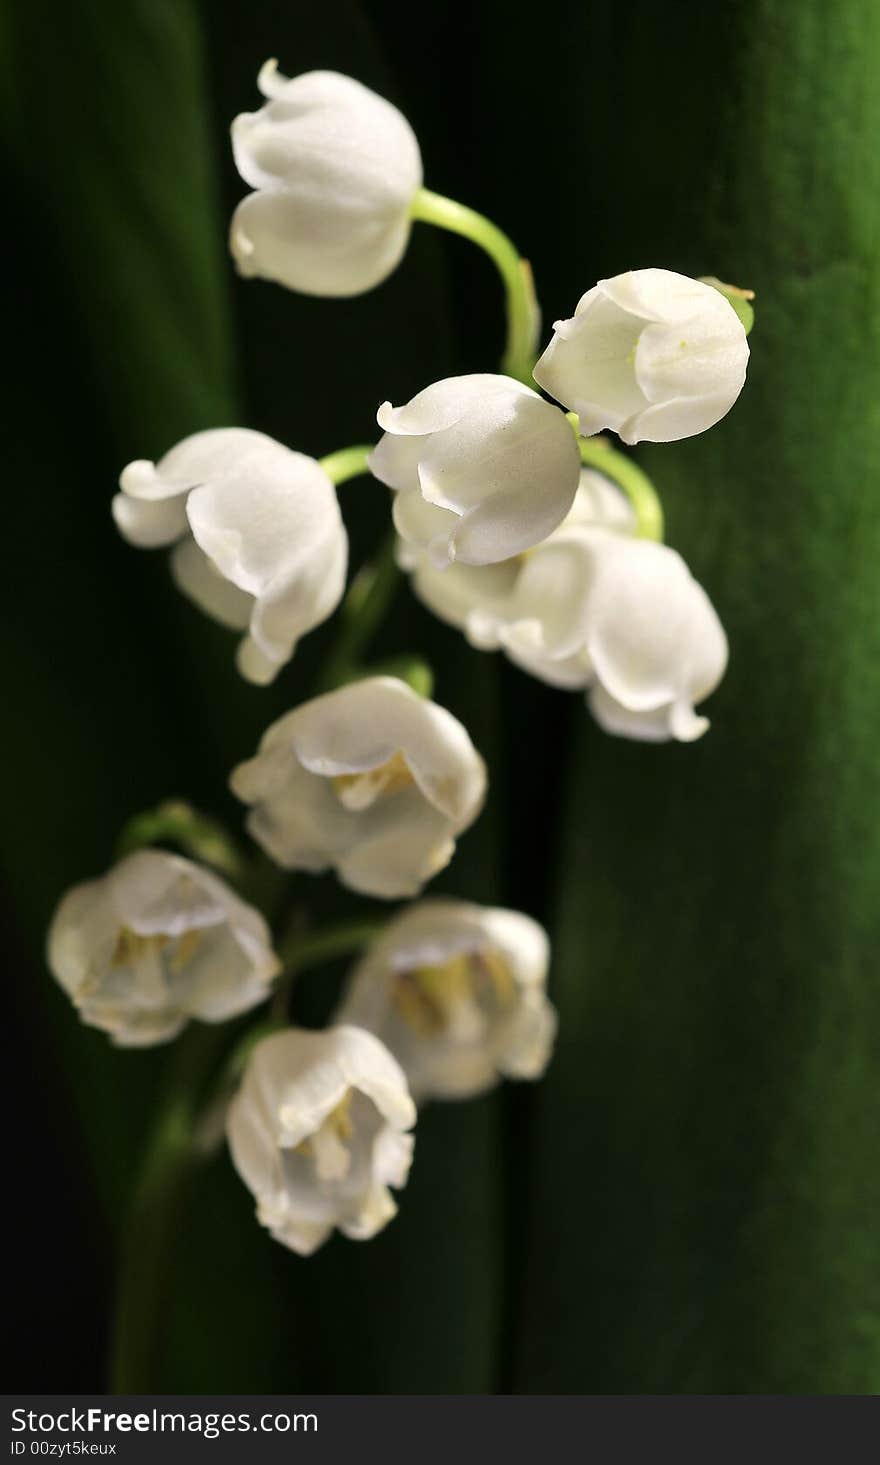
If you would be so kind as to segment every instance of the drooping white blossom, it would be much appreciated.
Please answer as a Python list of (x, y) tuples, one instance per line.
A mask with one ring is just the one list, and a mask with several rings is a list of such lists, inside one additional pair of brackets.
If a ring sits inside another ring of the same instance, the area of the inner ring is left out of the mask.
[(594, 557), (586, 617), (587, 627), (586, 652), (593, 674), (587, 701), (595, 718), (607, 732), (648, 741), (694, 741), (706, 731), (710, 722), (693, 709), (720, 683), (727, 665), (727, 638), (709, 598), (677, 552), (653, 541), (606, 536)]
[(397, 531), (405, 541), (425, 550), (438, 567), (454, 562), (473, 565), (492, 564), (517, 555), (542, 541), (560, 524), (571, 507), (578, 484), (580, 461), (574, 435), (563, 413), (521, 383), (500, 375), (476, 374), (440, 380), (417, 394), (407, 405), (397, 408), (386, 402), (376, 416), (383, 435), (370, 457), (371, 472), (395, 492), (393, 515)]
[(119, 530), (130, 543), (140, 547), (173, 546), (170, 565), (177, 584), (202, 610), (225, 626), (245, 633), (238, 654), (239, 669), (251, 682), (268, 683), (293, 654), (300, 637), (332, 615), (344, 591), (348, 544), (333, 483), (314, 459), (292, 451), (261, 433), (237, 427), (199, 432), (178, 443), (157, 464), (138, 460), (124, 468), (112, 509)]
[(370, 1239), (394, 1217), (397, 1208), (388, 1188), (405, 1185), (412, 1158), (415, 1109), (400, 1065), (373, 1034), (344, 1024), (320, 1032), (290, 1029), (265, 1037), (252, 1052), (239, 1090), (230, 1107), (226, 1128), (232, 1157), (238, 1173), (256, 1198), (258, 1218), (276, 1240), (303, 1256), (313, 1253), (337, 1228), (353, 1240)]
[(727, 663), (727, 642), (715, 610), (678, 553), (667, 547), (635, 536), (635, 517), (625, 497), (601, 474), (584, 469), (575, 503), (561, 527), (529, 553), (496, 565), (436, 567), (425, 552), (401, 540), (398, 546), (399, 562), (410, 572), (415, 593), (438, 616), (463, 630), (471, 644), (482, 650), (502, 649), (521, 668), (556, 687), (587, 690), (590, 709), (606, 731), (644, 740), (694, 740), (709, 726), (692, 708), (719, 684)]
[(556, 1029), (556, 1014), (545, 995), (550, 943), (541, 925), (522, 913), (449, 899), (429, 899), (410, 906), (386, 928), (354, 970), (336, 1018), (373, 1031), (403, 1065), (414, 1099), (465, 1098), (490, 1088), (503, 1077), (536, 1078), (546, 1069)]
[(156, 849), (145, 849), (128, 856), (100, 878), (76, 886), (63, 897), (54, 915), (48, 938), (48, 965), (86, 1023), (107, 1032), (118, 1046), (146, 1046), (172, 1039), (191, 1018), (217, 1023), (242, 1013), (263, 1001), (280, 966), (265, 922), (257, 910), (242, 901), (217, 875), (183, 857)]
[(535, 380), (553, 397), (578, 415), (580, 432), (587, 436), (611, 428), (628, 444), (646, 441), (667, 442), (695, 435), (717, 423), (734, 404), (744, 384), (749, 354), (745, 330), (731, 303), (714, 287), (664, 269), (641, 269), (599, 282), (580, 299), (573, 318), (556, 322), (553, 337), (534, 369)]
[(397, 554), (401, 567), (410, 572), (414, 592), (438, 617), (463, 630), (470, 644), (481, 650), (503, 649), (514, 663), (552, 685), (573, 689), (587, 686), (592, 672), (586, 653), (586, 599), (589, 588), (595, 535), (588, 532), (599, 529), (626, 535), (635, 532), (635, 516), (626, 496), (602, 474), (582, 468), (574, 503), (560, 527), (530, 552), (493, 565), (472, 566), (455, 563), (439, 569), (424, 549), (400, 539)]
[(353, 682), (304, 704), (275, 722), (264, 735), (257, 755), (234, 770), (230, 784), (239, 798), (251, 805), (248, 830), (277, 863), (286, 868), (317, 872), (334, 867), (343, 883), (367, 894), (388, 898), (413, 895), (452, 858), (456, 836), (471, 824), (481, 808), (486, 788), (486, 768), (462, 724), (447, 711), (394, 677), (376, 676)]
[(257, 112), (238, 115), (232, 125), (232, 142), (237, 171), (254, 191), (237, 206), (231, 225), (230, 246), (239, 271), (245, 276), (259, 276), (315, 296), (352, 296), (368, 290), (383, 281), (399, 263), (409, 239), (411, 204), (422, 183), (421, 155), (414, 133), (398, 109), (352, 78), (329, 71), (312, 71), (288, 80), (271, 60), (259, 71), (258, 86), (268, 102)]

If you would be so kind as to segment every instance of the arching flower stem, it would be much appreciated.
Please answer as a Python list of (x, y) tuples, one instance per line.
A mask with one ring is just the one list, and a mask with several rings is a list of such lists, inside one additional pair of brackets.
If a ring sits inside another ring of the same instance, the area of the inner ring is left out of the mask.
[(164, 800), (154, 809), (141, 812), (128, 820), (121, 831), (117, 845), (117, 856), (121, 859), (139, 849), (163, 843), (171, 843), (191, 857), (207, 864), (239, 883), (246, 874), (247, 861), (230, 834), (220, 822), (203, 814), (184, 801)]
[(469, 239), (483, 249), (493, 261), (504, 284), (507, 312), (507, 340), (501, 367), (503, 373), (533, 386), (532, 371), (537, 355), (540, 316), (531, 269), (511, 241), (496, 225), (479, 213), (452, 200), (422, 188), (416, 195), (411, 208), (411, 216), (417, 221), (426, 222)]
[(353, 478), (369, 472), (368, 459), (375, 445), (368, 444), (348, 447), (329, 454), (319, 460), (319, 465), (337, 487)]
[(168, 1082), (146, 1150), (128, 1219), (123, 1229), (111, 1342), (109, 1390), (117, 1394), (150, 1393), (156, 1389), (156, 1365), (163, 1317), (167, 1317), (167, 1283), (177, 1221), (184, 1202), (187, 1182), (199, 1155), (192, 1141), (204, 1088), (228, 1038), (225, 1026), (192, 1024), (179, 1040), (174, 1049)]
[[(659, 497), (651, 481), (633, 459), (611, 447), (604, 437), (578, 438), (581, 460), (584, 466), (595, 469), (617, 485), (627, 496), (636, 514), (638, 536), (662, 543), (664, 538), (664, 513)], [(568, 418), (577, 434), (577, 415), (569, 412)]]
[(352, 581), (338, 614), (340, 623), (336, 642), (326, 662), (317, 687), (318, 692), (329, 691), (356, 676), (362, 652), (384, 619), (400, 580), (400, 574), (395, 561), (396, 534), (392, 533), (387, 537), (374, 558), (363, 566)]

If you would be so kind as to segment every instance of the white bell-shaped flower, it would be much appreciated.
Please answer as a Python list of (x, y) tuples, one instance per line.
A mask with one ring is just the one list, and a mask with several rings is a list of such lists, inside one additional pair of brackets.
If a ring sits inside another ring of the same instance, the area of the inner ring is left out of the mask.
[(708, 718), (696, 714), (693, 708), (717, 687), (727, 666), (727, 638), (711, 602), (677, 551), (648, 540), (604, 536), (594, 555), (586, 616), (586, 653), (594, 676), (587, 700), (595, 718), (607, 732), (648, 741), (695, 741), (709, 728)]
[(574, 435), (563, 413), (521, 383), (500, 375), (474, 374), (441, 380), (418, 393), (406, 406), (395, 408), (385, 402), (376, 416), (384, 435), (369, 458), (372, 473), (395, 492), (393, 518), (400, 537), (426, 551), (437, 566), (455, 561), (476, 566), (508, 559), (541, 542), (558, 526), (570, 510), (578, 484), (580, 460)]
[(410, 572), (414, 591), (435, 615), (462, 630), (473, 647), (484, 650), (503, 649), (513, 662), (551, 685), (571, 689), (587, 687), (593, 673), (586, 651), (586, 600), (590, 588), (596, 529), (631, 536), (635, 531), (635, 514), (626, 496), (600, 472), (582, 468), (577, 493), (568, 515), (556, 531), (528, 553), (494, 565), (469, 566), (456, 563), (439, 569), (425, 550), (401, 540), (397, 545), (400, 566)]
[(286, 1030), (265, 1038), (253, 1049), (239, 1090), (228, 1111), (227, 1134), (235, 1168), (256, 1199), (258, 1219), (277, 1240), (302, 1256), (313, 1253), (337, 1228), (353, 1240), (370, 1239), (392, 1219), (397, 1208), (388, 1188), (405, 1185), (412, 1160), (415, 1108), (399, 1065), (375, 1035), (351, 1026), (336, 1026), (324, 1031)]
[(692, 709), (720, 683), (727, 661), (727, 638), (707, 596), (676, 551), (650, 540), (635, 538), (635, 515), (622, 493), (601, 474), (584, 469), (575, 503), (565, 521), (548, 539), (527, 554), (497, 565), (436, 567), (424, 551), (402, 541), (398, 546), (398, 560), (411, 574), (416, 595), (439, 617), (463, 630), (471, 644), (482, 650), (503, 649), (514, 663), (545, 682), (566, 689), (588, 689), (588, 705), (605, 731), (644, 740), (694, 740), (708, 728), (708, 721)]
[(535, 1079), (545, 1070), (556, 1031), (556, 1013), (545, 995), (550, 943), (542, 927), (525, 914), (448, 899), (432, 899), (416, 903), (392, 921), (356, 967), (336, 1018), (373, 1031), (401, 1063), (415, 1099), (464, 1098), (483, 1092), (504, 1077)]
[(581, 298), (573, 318), (555, 323), (553, 338), (534, 369), (535, 380), (558, 401), (576, 413), (584, 436), (611, 428), (627, 443), (672, 441), (700, 433), (719, 421), (731, 409), (744, 385), (749, 354), (745, 330), (734, 308), (716, 288), (667, 270), (643, 268), (600, 282)]
[(320, 296), (352, 296), (373, 288), (393, 271), (406, 249), (411, 225), (410, 206), (423, 181), (419, 145), (407, 121), (395, 107), (358, 82), (336, 72), (314, 71), (289, 79), (279, 73), (274, 59), (262, 66), (257, 85), (268, 102), (257, 112), (238, 115), (232, 125), (233, 151), (239, 174), (254, 191), (239, 204), (232, 219), (230, 246), (239, 271), (245, 276), (260, 276), (304, 293)]
[(130, 543), (140, 547), (174, 546), (170, 562), (177, 585), (207, 614), (229, 628), (245, 632), (238, 654), (239, 670), (250, 680), (265, 685), (291, 657), (301, 636), (330, 617), (342, 597), (347, 567), (348, 543), (333, 483), (314, 459), (292, 451), (262, 433), (230, 427), (197, 433), (172, 448), (157, 464), (138, 460), (124, 468), (112, 509), (119, 530)]
[(486, 790), (486, 768), (463, 726), (451, 714), (395, 678), (380, 676), (353, 682), (296, 708), (267, 729), (256, 756), (233, 771), (231, 786), (239, 798), (253, 806), (247, 822), (250, 833), (280, 866), (317, 872), (333, 867), (346, 886), (385, 899), (412, 895), (451, 860), (457, 835), (476, 819)]
[(280, 967), (266, 924), (259, 912), (244, 902), (215, 874), (184, 858), (158, 849), (144, 849), (125, 858), (102, 877), (76, 886), (63, 897), (53, 917), (48, 939), (48, 965), (71, 998), (85, 1023), (109, 1033), (115, 1043), (125, 1046), (146, 1046), (172, 1039), (190, 1018), (219, 1023), (263, 1002)]

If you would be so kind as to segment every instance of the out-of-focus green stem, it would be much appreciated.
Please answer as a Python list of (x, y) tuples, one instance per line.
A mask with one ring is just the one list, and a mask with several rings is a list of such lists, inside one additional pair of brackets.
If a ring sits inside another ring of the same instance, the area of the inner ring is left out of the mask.
[(133, 816), (122, 829), (117, 846), (117, 855), (121, 858), (139, 849), (162, 842), (177, 844), (185, 853), (214, 867), (236, 881), (242, 880), (246, 872), (247, 863), (228, 831), (217, 821), (201, 813), (182, 800), (166, 800), (155, 809)]
[(174, 1055), (168, 1085), (148, 1144), (129, 1215), (123, 1232), (111, 1346), (109, 1388), (115, 1394), (150, 1393), (156, 1389), (155, 1368), (163, 1318), (167, 1316), (167, 1282), (174, 1237), (190, 1174), (197, 1155), (192, 1143), (203, 1085), (222, 1050), (227, 1031), (221, 1026), (193, 1024), (179, 1040)]
[[(192, 1024), (177, 1043), (167, 1086), (147, 1148), (123, 1234), (111, 1344), (109, 1390), (116, 1395), (155, 1392), (155, 1369), (167, 1303), (169, 1272), (177, 1227), (193, 1168), (206, 1152), (198, 1146), (201, 1105), (207, 1082), (221, 1057), (228, 1032), (224, 1026)], [(382, 923), (364, 920), (304, 933), (293, 932), (279, 947), (285, 971), (276, 989), (276, 999), (286, 994), (294, 977), (306, 969), (362, 949), (381, 933)], [(252, 1026), (229, 1054), (205, 1112), (223, 1110), (256, 1043), (286, 1026), (285, 1004), (276, 1000), (270, 1013)]]
[(285, 970), (297, 974), (340, 956), (353, 953), (375, 940), (384, 928), (385, 922), (369, 920), (339, 924), (303, 934), (295, 932), (279, 946), (279, 956)]
[(610, 446), (604, 438), (577, 438), (582, 464), (595, 469), (613, 482), (626, 494), (636, 514), (637, 534), (642, 537), (662, 543), (664, 535), (664, 518), (662, 506), (652, 482), (633, 460)]
[(503, 373), (533, 386), (532, 371), (536, 359), (540, 318), (531, 269), (511, 241), (497, 226), (476, 211), (426, 189), (420, 189), (410, 209), (414, 220), (429, 223), (469, 239), (478, 245), (490, 256), (502, 279), (506, 294), (507, 316), (507, 341), (502, 363)]
[(368, 459), (374, 445), (367, 444), (354, 446), (339, 450), (326, 456), (319, 460), (319, 465), (337, 487), (355, 477), (369, 472)]
[(345, 923), (305, 933), (294, 926), (289, 935), (279, 943), (279, 953), (284, 969), (276, 985), (269, 1014), (250, 1027), (232, 1051), (224, 1065), (216, 1097), (221, 1099), (230, 1094), (237, 1084), (253, 1049), (266, 1037), (288, 1025), (287, 1006), (291, 985), (301, 973), (338, 957), (356, 953), (376, 939), (384, 927), (384, 923), (375, 921)]
[(384, 618), (399, 583), (400, 574), (395, 561), (396, 534), (391, 533), (373, 560), (364, 565), (353, 580), (340, 610), (340, 627), (337, 638), (318, 683), (318, 691), (326, 691), (341, 685), (355, 675), (362, 651)]

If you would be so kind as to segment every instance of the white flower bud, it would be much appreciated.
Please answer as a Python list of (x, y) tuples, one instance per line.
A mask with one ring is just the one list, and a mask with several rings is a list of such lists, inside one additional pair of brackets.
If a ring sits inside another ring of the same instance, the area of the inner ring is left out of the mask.
[(463, 726), (451, 714), (395, 678), (379, 676), (356, 681), (302, 705), (273, 724), (264, 735), (257, 755), (234, 770), (230, 783), (237, 796), (253, 807), (247, 823), (251, 834), (280, 866), (317, 872), (333, 867), (345, 885), (370, 895), (388, 898), (413, 895), (452, 858), (456, 836), (474, 821), (485, 799), (486, 768)]
[(291, 1029), (266, 1037), (253, 1050), (240, 1088), (230, 1107), (226, 1126), (232, 1158), (239, 1175), (257, 1199), (257, 1217), (275, 1239), (301, 1255), (310, 1255), (328, 1238), (335, 1226), (352, 1239), (370, 1239), (392, 1219), (397, 1209), (388, 1188), (405, 1185), (412, 1159), (415, 1110), (401, 1067), (375, 1036), (348, 1025), (317, 1032)]
[(246, 632), (239, 651), (239, 669), (247, 679), (265, 685), (292, 656), (301, 636), (331, 616), (344, 592), (348, 544), (333, 483), (314, 459), (290, 450), (263, 434), (231, 427), (200, 432), (181, 441), (157, 463), (136, 460), (123, 470), (112, 510), (119, 530), (132, 545), (151, 547), (174, 544), (171, 561), (175, 582), (203, 611), (229, 628)]
[(232, 220), (230, 246), (241, 274), (266, 278), (298, 291), (319, 296), (351, 296), (367, 291), (385, 279), (401, 260), (410, 234), (410, 206), (423, 181), (419, 145), (405, 117), (392, 105), (350, 77), (318, 70), (288, 80), (271, 60), (261, 70), (257, 85), (268, 101), (258, 112), (240, 114), (231, 125), (235, 163), (244, 181), (255, 190), (238, 205)]
[(643, 268), (600, 282), (580, 299), (573, 318), (555, 323), (553, 338), (534, 369), (535, 380), (558, 401), (576, 413), (584, 436), (612, 428), (627, 443), (672, 441), (700, 433), (719, 421), (734, 404), (744, 384), (749, 353), (745, 330), (730, 302), (714, 287), (666, 270)]
[(536, 1078), (547, 1068), (556, 1028), (556, 1015), (545, 994), (550, 945), (542, 927), (524, 914), (445, 898), (415, 903), (392, 921), (355, 969), (335, 1020), (357, 1024), (377, 1034), (401, 1063), (415, 1099), (470, 1097), (494, 1086), (501, 1077)]
[(169, 1040), (193, 1017), (206, 1022), (221, 1022), (263, 1002), (280, 967), (265, 921), (255, 909), (241, 901), (223, 881), (200, 865), (161, 850), (145, 849), (126, 857), (103, 877), (76, 886), (63, 897), (53, 917), (48, 939), (48, 963), (54, 976), (71, 997), (84, 1022), (108, 1033), (119, 1046), (145, 1046)]
[(607, 536), (595, 554), (587, 612), (586, 652), (595, 677), (587, 701), (598, 722), (608, 732), (649, 741), (695, 741), (709, 728), (708, 719), (695, 713), (694, 707), (717, 687), (726, 669), (728, 652), (726, 636), (711, 602), (678, 553), (663, 545), (640, 539), (623, 539)]
[(403, 539), (426, 550), (438, 567), (454, 561), (475, 565), (492, 564), (523, 552), (550, 535), (570, 510), (579, 481), (580, 459), (573, 431), (562, 413), (519, 382), (500, 375), (475, 374), (441, 380), (420, 392), (403, 408), (382, 404), (376, 417), (384, 435), (370, 457), (371, 472), (395, 492), (393, 512), (395, 526)]

